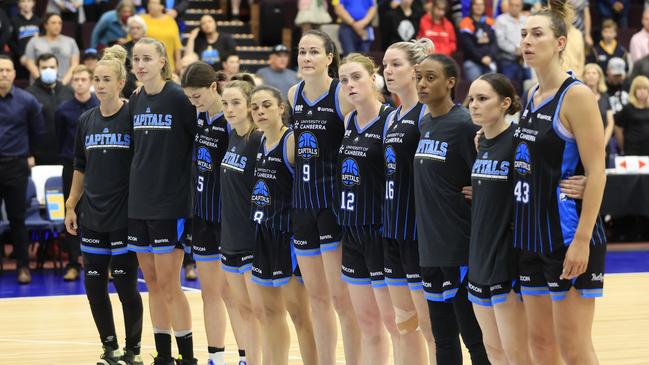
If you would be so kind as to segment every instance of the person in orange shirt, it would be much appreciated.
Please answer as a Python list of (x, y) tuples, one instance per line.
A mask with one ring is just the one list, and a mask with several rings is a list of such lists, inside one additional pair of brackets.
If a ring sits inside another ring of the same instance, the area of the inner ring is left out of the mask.
[(450, 56), (457, 50), (457, 45), (456, 34), (453, 25), (445, 16), (448, 6), (448, 0), (433, 0), (431, 10), (421, 18), (417, 38), (427, 38), (432, 40), (435, 46), (435, 52)]

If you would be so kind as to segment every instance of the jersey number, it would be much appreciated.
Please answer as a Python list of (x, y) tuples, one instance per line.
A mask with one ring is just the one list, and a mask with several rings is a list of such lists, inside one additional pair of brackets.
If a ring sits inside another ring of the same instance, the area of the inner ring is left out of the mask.
[(386, 192), (385, 199), (392, 200), (394, 197), (394, 181), (386, 181)]
[(204, 178), (203, 176), (199, 176), (197, 182), (197, 190), (198, 192), (202, 192), (204, 188)]
[(255, 211), (253, 219), (253, 221), (257, 222), (258, 224), (262, 224), (263, 216), (264, 218), (264, 213), (261, 211)]
[(521, 202), (527, 204), (529, 201), (529, 183), (525, 182), (518, 181), (515, 187), (514, 192), (517, 202)]
[(342, 192), (341, 201), (341, 209), (344, 210), (350, 211), (354, 211), (354, 205), (355, 197), (354, 193), (350, 192)]
[(310, 180), (310, 166), (308, 165), (303, 165), (303, 178), (302, 178), (304, 182), (309, 182)]

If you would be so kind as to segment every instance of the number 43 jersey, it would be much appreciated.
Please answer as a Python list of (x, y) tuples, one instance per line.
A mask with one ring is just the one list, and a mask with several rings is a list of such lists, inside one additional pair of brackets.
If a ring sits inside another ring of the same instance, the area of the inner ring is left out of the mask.
[(392, 109), (382, 107), (378, 116), (363, 128), (358, 125), (356, 110), (351, 113), (338, 155), (337, 194), (336, 210), (339, 224), (347, 226), (382, 224), (383, 205), (385, 190), (385, 181), (383, 151), (383, 132), (387, 118)]
[[(571, 77), (565, 80), (554, 96), (535, 106), (533, 100), (538, 87), (532, 92), (528, 104), (522, 113), (519, 125), (514, 134), (514, 197), (515, 201), (514, 220), (514, 246), (527, 251), (548, 254), (572, 242), (578, 225), (581, 208), (580, 201), (568, 197), (560, 191), (559, 182), (564, 179), (584, 172), (575, 138), (564, 128), (559, 119), (560, 108), (564, 97), (569, 88), (581, 82)], [(592, 235), (591, 244), (602, 244), (606, 241), (601, 219), (598, 219)]]

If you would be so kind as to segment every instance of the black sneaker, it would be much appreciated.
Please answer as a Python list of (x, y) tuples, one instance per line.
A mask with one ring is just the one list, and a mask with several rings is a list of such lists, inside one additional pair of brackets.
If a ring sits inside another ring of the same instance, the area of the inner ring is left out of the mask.
[(137, 355), (132, 352), (131, 350), (125, 349), (124, 352), (124, 356), (123, 354), (122, 361), (127, 365), (144, 365), (141, 355), (137, 354)]
[(104, 353), (100, 356), (100, 360), (95, 364), (100, 365), (127, 365), (122, 359), (123, 354), (121, 350), (117, 349), (117, 350), (103, 346)]
[(176, 365), (198, 365), (198, 361), (195, 357), (194, 359), (176, 359)]
[(155, 357), (153, 362), (152, 365), (174, 365), (176, 364), (174, 360), (172, 359), (167, 359), (160, 357)]

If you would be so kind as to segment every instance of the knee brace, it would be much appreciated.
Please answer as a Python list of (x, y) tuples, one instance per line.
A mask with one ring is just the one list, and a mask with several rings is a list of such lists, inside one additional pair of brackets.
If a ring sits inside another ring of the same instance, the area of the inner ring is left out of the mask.
[(400, 309), (401, 308), (395, 308), (395, 317), (398, 330), (400, 334), (405, 334), (419, 330), (418, 316), (416, 310), (409, 311)]

